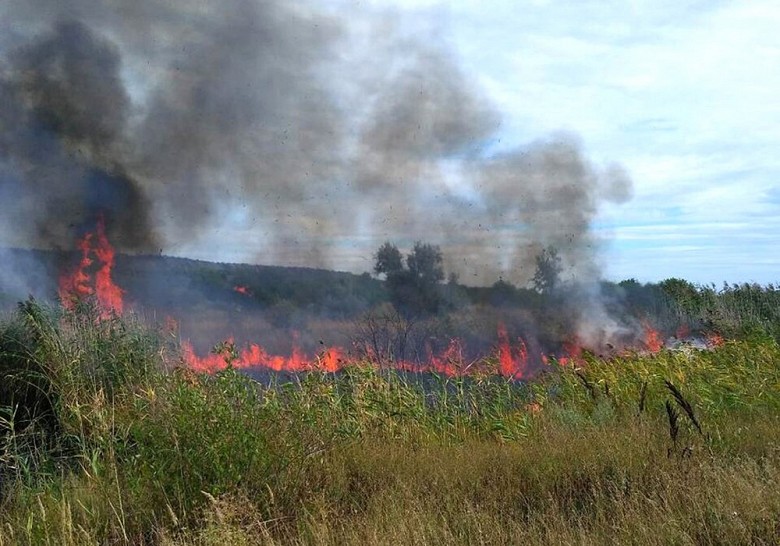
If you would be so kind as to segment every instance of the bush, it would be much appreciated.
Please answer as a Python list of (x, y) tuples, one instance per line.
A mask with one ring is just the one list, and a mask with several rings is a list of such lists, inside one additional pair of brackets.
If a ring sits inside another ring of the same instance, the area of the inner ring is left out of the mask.
[[(263, 386), (230, 368), (211, 377), (177, 367), (175, 348), (131, 319), (99, 320), (89, 307), (69, 312), (47, 309), (30, 300), (0, 328), (2, 368), (20, 390), (6, 389), (2, 454), (4, 499), (0, 513), (0, 543), (46, 544), (383, 543), (572, 543), (776, 543), (778, 538), (780, 459), (780, 347), (767, 337), (729, 342), (713, 351), (625, 355), (608, 361), (588, 355), (579, 368), (551, 365), (532, 384), (513, 382), (491, 375), (455, 378), (399, 372), (366, 365), (332, 373), (314, 372)], [(53, 420), (47, 444), (36, 443), (44, 419)], [(676, 414), (674, 435), (670, 430), (669, 414)]]

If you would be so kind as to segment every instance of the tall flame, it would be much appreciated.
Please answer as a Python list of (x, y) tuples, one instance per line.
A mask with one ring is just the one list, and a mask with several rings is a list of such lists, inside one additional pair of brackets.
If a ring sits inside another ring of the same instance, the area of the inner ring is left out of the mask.
[(506, 328), (503, 324), (499, 324), (497, 333), (498, 337), (498, 347), (499, 371), (502, 376), (513, 379), (520, 379), (526, 374), (528, 365), (528, 354), (526, 346), (522, 339), (518, 339), (518, 345), (513, 353)]
[[(58, 293), (63, 305), (67, 308), (72, 309), (77, 301), (92, 296), (96, 298), (101, 314), (105, 318), (113, 313), (122, 314), (124, 310), (123, 290), (113, 282), (112, 273), (115, 263), (115, 251), (108, 240), (105, 229), (104, 218), (100, 216), (97, 222), (96, 231), (85, 234), (76, 244), (82, 255), (75, 270), (69, 274), (62, 274), (59, 279)], [(99, 269), (92, 271), (95, 260), (99, 263)]]
[(649, 322), (645, 322), (643, 326), (644, 330), (644, 344), (646, 349), (650, 352), (655, 353), (660, 351), (664, 346), (664, 342), (661, 333), (650, 325)]

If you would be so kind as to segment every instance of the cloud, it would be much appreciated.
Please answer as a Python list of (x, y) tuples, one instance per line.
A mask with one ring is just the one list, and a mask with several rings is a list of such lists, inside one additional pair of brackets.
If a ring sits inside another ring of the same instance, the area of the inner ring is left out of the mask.
[[(780, 62), (780, 9), (775, 2), (603, 2), (520, 5), (513, 3), (491, 3), (491, 9), (460, 3), (461, 18), (453, 24), (468, 42), (461, 47), (467, 65), (476, 72), (508, 118), (503, 142), (513, 142), (530, 134), (562, 128), (576, 128), (593, 158), (620, 160), (634, 179), (635, 198), (624, 207), (604, 207), (598, 216), (614, 237), (607, 261), (623, 265), (611, 268), (614, 275), (641, 275), (656, 280), (670, 274), (717, 281), (722, 276), (776, 280), (764, 257), (768, 249), (757, 241), (780, 244), (775, 218), (780, 215), (777, 199), (770, 199), (780, 184), (780, 158), (775, 154), (780, 137), (780, 75), (775, 68)], [(644, 237), (658, 242), (639, 255), (632, 248), (633, 226), (642, 224)], [(677, 247), (667, 247), (671, 230), (676, 231)], [(695, 259), (679, 259), (685, 247)], [(699, 241), (686, 247), (685, 238)]]

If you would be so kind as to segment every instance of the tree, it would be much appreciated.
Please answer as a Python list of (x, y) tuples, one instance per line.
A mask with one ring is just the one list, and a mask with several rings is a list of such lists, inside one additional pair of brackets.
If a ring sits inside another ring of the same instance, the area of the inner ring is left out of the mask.
[(375, 261), (374, 272), (378, 275), (383, 274), (389, 277), (403, 271), (403, 259), (401, 253), (397, 247), (389, 242), (385, 242), (379, 249), (375, 256)]
[(392, 303), (402, 312), (409, 316), (437, 312), (442, 299), (440, 285), (444, 278), (443, 259), (441, 251), (437, 246), (417, 241), (411, 253), (407, 255), (405, 262), (401, 253), (396, 246), (389, 242), (384, 243), (376, 253), (374, 271), (378, 275), (385, 275), (386, 283)]
[(563, 269), (561, 265), (561, 260), (557, 250), (553, 247), (546, 247), (540, 254), (536, 256), (536, 270), (533, 279), (533, 284), (536, 290), (543, 294), (549, 294), (553, 292), (559, 283), (559, 276)]
[(443, 260), (442, 254), (438, 246), (423, 243), (419, 241), (414, 244), (412, 253), (407, 256), (407, 265), (409, 270), (413, 276), (419, 283), (428, 284), (437, 284), (444, 279)]

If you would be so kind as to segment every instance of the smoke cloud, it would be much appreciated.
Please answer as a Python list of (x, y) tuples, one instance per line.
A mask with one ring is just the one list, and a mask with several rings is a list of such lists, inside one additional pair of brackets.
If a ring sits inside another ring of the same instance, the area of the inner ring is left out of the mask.
[(46, 248), (71, 248), (75, 237), (104, 214), (111, 242), (124, 252), (186, 252), (208, 243), (223, 228), (242, 235), (230, 244), (246, 247), (239, 259), (254, 262), (369, 270), (368, 262), (354, 262), (355, 254), (368, 258), (385, 239), (409, 247), (416, 238), (441, 245), (449, 269), (471, 284), (491, 283), (499, 277), (525, 284), (533, 274), (534, 259), (546, 246), (558, 248), (567, 276), (589, 283), (599, 279), (598, 242), (591, 229), (602, 202), (623, 202), (631, 197), (631, 180), (619, 166), (594, 166), (585, 156), (576, 135), (550, 135), (513, 151), (490, 152), (501, 127), (501, 114), (464, 70), (443, 38), (406, 32), (402, 15), (325, 13), (309, 3), (261, 0), (93, 2), (85, 0), (9, 0), (3, 8), (0, 69), (0, 222), (5, 238), (0, 244)]

